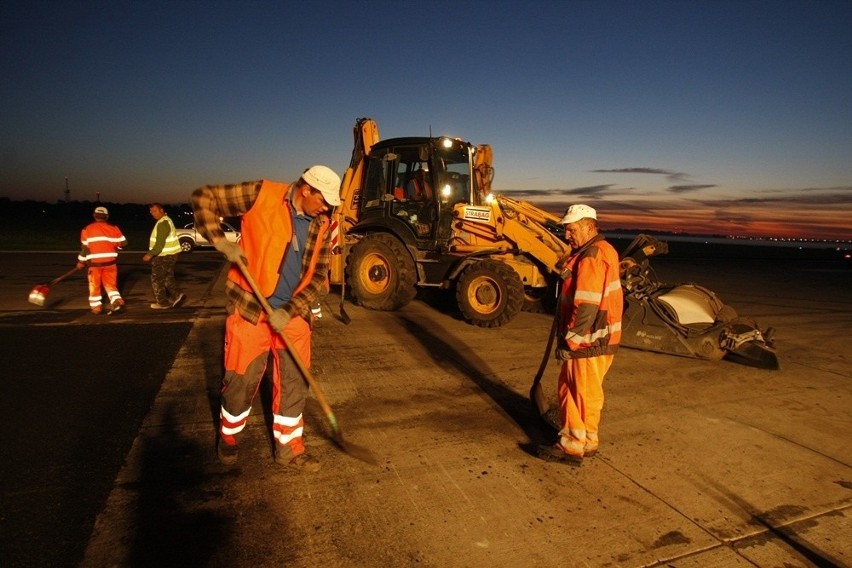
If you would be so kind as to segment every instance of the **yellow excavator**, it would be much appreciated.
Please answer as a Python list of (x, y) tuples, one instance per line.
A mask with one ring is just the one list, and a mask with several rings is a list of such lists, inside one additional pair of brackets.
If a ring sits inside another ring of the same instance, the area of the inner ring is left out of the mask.
[(554, 302), (562, 261), (571, 253), (557, 217), (526, 202), (492, 194), (493, 167), (491, 147), (448, 137), (409, 137), (380, 140), (377, 123), (368, 117), (356, 120), (352, 158), (341, 183), (341, 204), (332, 214), (333, 241), (330, 283), (348, 288), (354, 301), (370, 310), (398, 310), (414, 298), (421, 287), (453, 289), (463, 319), (480, 327), (498, 327), (509, 322), (522, 310), (543, 312)]

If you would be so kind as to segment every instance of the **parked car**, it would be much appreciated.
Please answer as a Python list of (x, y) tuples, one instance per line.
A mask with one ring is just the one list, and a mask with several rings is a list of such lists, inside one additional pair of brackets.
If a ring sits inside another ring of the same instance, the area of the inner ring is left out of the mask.
[[(181, 247), (182, 252), (191, 252), (194, 248), (201, 247), (212, 247), (213, 245), (202, 236), (200, 232), (195, 229), (194, 223), (189, 223), (184, 228), (176, 229), (176, 231)], [(232, 242), (238, 243), (241, 237), (241, 233), (228, 223), (222, 222), (221, 227), (227, 239)]]

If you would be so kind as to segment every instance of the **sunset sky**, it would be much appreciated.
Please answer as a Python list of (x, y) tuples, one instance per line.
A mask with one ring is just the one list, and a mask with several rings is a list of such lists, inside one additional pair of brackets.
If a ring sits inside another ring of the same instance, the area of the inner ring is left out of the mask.
[(496, 190), (561, 213), (571, 203), (583, 202), (598, 208), (604, 228), (666, 229), (697, 233), (852, 239), (852, 2), (847, 0), (791, 1), (523, 1), (211, 2), (179, 1), (39, 2), (6, 0), (0, 7), (0, 197), (54, 201), (63, 199), (66, 175), (72, 200), (184, 203), (196, 186), (264, 178), (291, 181), (308, 165), (323, 162), (342, 174), (350, 159), (354, 120), (365, 115), (376, 119), (382, 137), (448, 135), (493, 146)]

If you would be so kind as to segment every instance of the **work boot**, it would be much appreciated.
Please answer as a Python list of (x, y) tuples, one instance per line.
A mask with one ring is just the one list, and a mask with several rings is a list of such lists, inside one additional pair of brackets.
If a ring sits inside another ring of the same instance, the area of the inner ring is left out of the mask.
[(217, 453), (219, 461), (224, 465), (231, 465), (237, 462), (238, 455), (238, 446), (235, 444), (228, 444), (219, 438), (217, 446)]
[(123, 307), (125, 303), (122, 299), (117, 299), (111, 303), (110, 308), (109, 314), (112, 314), (121, 310)]
[(97, 315), (99, 315), (103, 313), (103, 306), (98, 305), (100, 306), (91, 307), (91, 313)]
[(174, 308), (181, 304), (185, 299), (185, 294), (181, 293), (178, 294), (178, 295), (172, 303), (170, 307)]
[(166, 304), (168, 305), (162, 305), (158, 303), (155, 302), (150, 305), (151, 310), (152, 309), (159, 310), (163, 310), (171, 308), (173, 306)]
[(561, 444), (558, 443), (552, 446), (546, 445), (538, 446), (537, 453), (539, 457), (546, 461), (551, 461), (576, 466), (582, 465), (583, 460), (583, 456), (567, 453)]
[(313, 473), (320, 471), (320, 462), (314, 457), (306, 453), (300, 454), (288, 460), (287, 457), (290, 452), (283, 452), (278, 448), (276, 448), (275, 459), (276, 463), (283, 465), (290, 469), (298, 470)]

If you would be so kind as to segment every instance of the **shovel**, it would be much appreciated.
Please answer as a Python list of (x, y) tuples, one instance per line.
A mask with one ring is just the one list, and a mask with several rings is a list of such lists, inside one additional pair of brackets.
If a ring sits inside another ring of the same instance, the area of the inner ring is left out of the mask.
[(550, 357), (557, 328), (557, 318), (554, 317), (547, 343), (541, 362), (532, 384), (529, 395), (534, 412), (538, 412), (543, 419), (548, 412), (549, 407), (540, 383)]
[[(344, 452), (360, 460), (373, 465), (377, 465), (376, 460), (368, 449), (351, 444), (345, 441), (340, 426), (319, 385), (308, 368), (304, 364), (300, 357), (292, 348), (285, 334), (282, 331), (279, 335), (293, 360), (319, 403), (331, 428), (333, 440)], [(258, 285), (249, 272), (245, 264), (241, 259), (235, 263), (251, 288), (256, 298), (268, 315), (272, 313), (273, 309), (259, 289)]]

